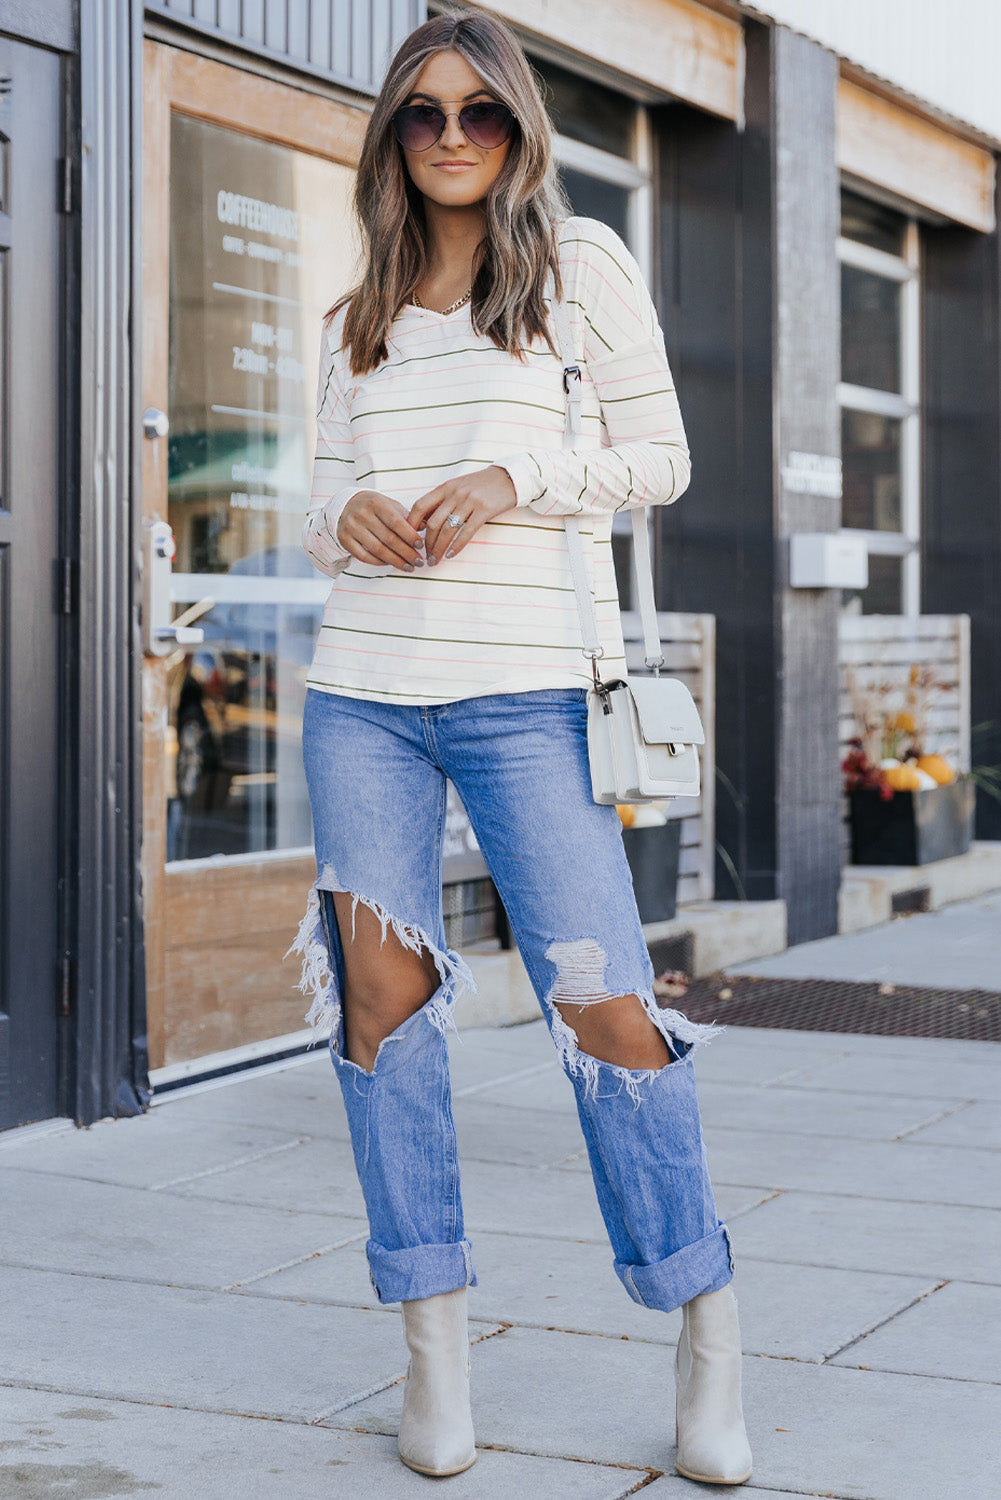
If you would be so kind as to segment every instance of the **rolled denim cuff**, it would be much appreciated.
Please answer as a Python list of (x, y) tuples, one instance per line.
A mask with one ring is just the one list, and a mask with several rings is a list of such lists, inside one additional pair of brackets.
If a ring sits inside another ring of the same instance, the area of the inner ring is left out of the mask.
[(472, 1266), (471, 1245), (464, 1239), (458, 1242), (443, 1244), (428, 1244), (391, 1251), (372, 1240), (368, 1241), (366, 1249), (372, 1283), (381, 1304), (422, 1299), (478, 1284)]
[(667, 1312), (681, 1306), (696, 1296), (719, 1290), (731, 1281), (733, 1274), (733, 1259), (729, 1235), (725, 1225), (720, 1224), (714, 1233), (679, 1250), (663, 1260), (649, 1265), (632, 1265), (616, 1261), (614, 1269), (631, 1297), (642, 1306)]

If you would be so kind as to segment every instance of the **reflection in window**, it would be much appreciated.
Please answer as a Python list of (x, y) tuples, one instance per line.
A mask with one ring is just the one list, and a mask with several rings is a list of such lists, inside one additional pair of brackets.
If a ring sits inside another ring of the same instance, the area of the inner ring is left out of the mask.
[(625, 158), (632, 157), (636, 106), (628, 97), (592, 80), (575, 74), (547, 61), (532, 58), (532, 66), (546, 84), (544, 97), (556, 133)]
[(896, 256), (903, 256), (907, 220), (899, 212), (845, 189), (841, 198), (841, 233), (844, 237)]
[(869, 554), (869, 585), (865, 591), (853, 590), (843, 592), (842, 599), (844, 608), (851, 614), (900, 614), (903, 609), (902, 570), (902, 559), (895, 556)]
[(901, 421), (878, 414), (845, 409), (842, 413), (843, 525), (850, 528), (894, 532), (901, 530), (900, 451)]
[(615, 230), (624, 240), (628, 240), (628, 225), (629, 191), (622, 186), (561, 165), (559, 169), (560, 179), (575, 215), (597, 219)]
[(174, 598), (204, 633), (204, 644), (169, 657), (168, 860), (302, 847), (310, 843), (310, 819), (299, 750), (306, 674), (329, 582), (313, 570), (299, 545), (315, 439), (316, 374), (322, 313), (350, 280), (354, 250), (345, 231), (353, 175), (347, 167), (176, 113), (171, 132), (171, 207), (168, 519), (175, 535)]
[(899, 391), (901, 387), (901, 319), (900, 314), (901, 290), (900, 283), (844, 263), (841, 268), (842, 348), (842, 380), (857, 385), (887, 391)]

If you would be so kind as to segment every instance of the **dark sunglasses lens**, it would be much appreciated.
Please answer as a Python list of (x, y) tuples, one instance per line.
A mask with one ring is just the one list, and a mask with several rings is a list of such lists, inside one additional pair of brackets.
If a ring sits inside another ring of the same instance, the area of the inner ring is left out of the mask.
[(427, 149), (439, 139), (445, 128), (445, 116), (443, 110), (431, 105), (408, 105), (399, 109), (393, 116), (394, 129), (398, 140), (405, 149), (413, 151), (422, 151)]
[(514, 124), (514, 115), (506, 105), (498, 102), (482, 102), (464, 106), (459, 113), (459, 121), (463, 132), (471, 142), (485, 149), (494, 149), (509, 138)]

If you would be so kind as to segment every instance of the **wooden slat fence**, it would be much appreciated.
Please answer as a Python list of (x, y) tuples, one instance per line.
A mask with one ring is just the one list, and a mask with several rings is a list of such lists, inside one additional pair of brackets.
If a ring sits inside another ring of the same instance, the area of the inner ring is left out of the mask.
[(913, 667), (931, 681), (919, 696), (924, 700), (927, 729), (922, 750), (946, 756), (960, 770), (970, 769), (970, 649), (969, 616), (842, 616), (839, 625), (840, 695), (839, 716), (839, 749), (842, 760), (859, 729), (853, 705), (853, 693), (871, 699), (884, 688), (883, 702), (891, 712), (907, 709), (908, 687)]

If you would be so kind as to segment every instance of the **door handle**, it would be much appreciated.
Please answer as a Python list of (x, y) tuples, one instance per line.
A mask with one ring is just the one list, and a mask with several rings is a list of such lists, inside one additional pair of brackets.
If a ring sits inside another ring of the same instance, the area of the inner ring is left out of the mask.
[(167, 522), (145, 522), (143, 557), (143, 642), (146, 654), (161, 657), (167, 656), (179, 646), (195, 645), (204, 642), (204, 632), (201, 627), (179, 626), (171, 622), (170, 580), (176, 545), (172, 530)]
[(142, 422), (144, 437), (153, 440), (167, 436), (169, 432), (169, 419), (166, 413), (159, 409), (150, 406), (143, 413)]

